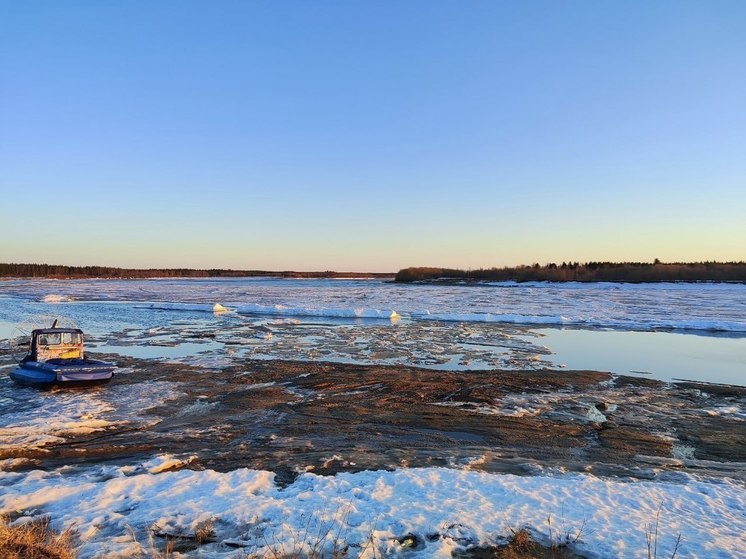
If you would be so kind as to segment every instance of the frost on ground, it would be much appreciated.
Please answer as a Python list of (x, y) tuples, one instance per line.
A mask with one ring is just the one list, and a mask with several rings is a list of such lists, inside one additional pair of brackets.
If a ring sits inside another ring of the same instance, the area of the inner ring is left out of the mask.
[(670, 557), (679, 532), (683, 538), (676, 557), (739, 558), (746, 556), (746, 486), (732, 479), (710, 480), (684, 474), (672, 474), (667, 482), (642, 482), (580, 474), (526, 477), (441, 468), (408, 469), (343, 473), (329, 478), (306, 473), (284, 489), (274, 485), (274, 473), (244, 469), (224, 473), (191, 470), (165, 471), (181, 459), (165, 455), (139, 467), (101, 467), (77, 472), (69, 467), (49, 472), (0, 473), (0, 512), (18, 517), (50, 515), (56, 528), (75, 526), (81, 539), (81, 557), (129, 557), (153, 533), (194, 539), (196, 530), (211, 522), (214, 540), (191, 552), (192, 557), (237, 557), (237, 548), (261, 555), (277, 549), (293, 550), (323, 540), (322, 546), (335, 546), (335, 539), (346, 543), (348, 557), (389, 557), (408, 550), (415, 557), (450, 557), (453, 550), (499, 543), (520, 527), (527, 526), (541, 543), (578, 540), (571, 546), (586, 557), (630, 559), (645, 556), (647, 532), (659, 512), (658, 557)]
[[(71, 439), (92, 435), (96, 433), (148, 425), (153, 421), (139, 416), (142, 411), (178, 396), (174, 382), (156, 381), (146, 385), (114, 386), (82, 391), (40, 391), (35, 389), (14, 387), (12, 392), (0, 399), (0, 458), (15, 449), (42, 450), (56, 444), (62, 444)], [(2, 383), (11, 384), (7, 378)]]

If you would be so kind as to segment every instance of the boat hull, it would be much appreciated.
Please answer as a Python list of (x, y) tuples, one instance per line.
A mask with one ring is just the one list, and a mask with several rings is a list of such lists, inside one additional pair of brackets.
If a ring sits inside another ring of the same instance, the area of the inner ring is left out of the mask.
[(112, 364), (103, 361), (83, 359), (56, 359), (44, 362), (29, 361), (21, 364), (18, 368), (10, 372), (11, 379), (18, 383), (23, 385), (40, 387), (59, 386), (79, 386), (106, 383), (113, 377), (113, 373), (116, 367)]

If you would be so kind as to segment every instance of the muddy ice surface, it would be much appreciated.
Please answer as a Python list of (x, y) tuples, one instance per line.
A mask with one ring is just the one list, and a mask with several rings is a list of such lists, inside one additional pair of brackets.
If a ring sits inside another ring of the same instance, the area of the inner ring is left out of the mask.
[[(118, 348), (120, 352), (96, 355), (116, 362), (121, 367), (111, 384), (93, 389), (40, 391), (14, 386), (5, 374), (0, 379), (0, 463), (5, 470), (96, 463), (125, 464), (167, 452), (181, 458), (180, 466), (228, 471), (242, 467), (275, 471), (288, 483), (303, 470), (319, 473), (439, 465), (496, 472), (584, 471), (649, 478), (671, 471), (700, 472), (746, 479), (746, 388), (692, 383), (667, 384), (650, 379), (613, 376), (603, 372), (530, 370), (542, 366), (536, 345), (510, 333), (489, 337), (465, 327), (453, 329), (457, 344), (475, 343), (476, 351), (467, 353), (471, 362), (523, 365), (523, 370), (435, 370), (397, 364), (397, 359), (408, 359), (431, 333), (424, 326), (410, 349), (396, 337), (402, 332), (393, 326), (367, 331), (367, 340), (358, 340), (361, 331), (336, 327), (328, 344), (313, 344), (313, 336), (328, 325), (306, 325), (300, 337), (294, 323), (247, 324), (219, 333), (189, 327), (145, 332), (131, 331), (97, 341), (98, 350)], [(204, 352), (168, 358), (126, 357), (127, 348), (172, 351), (185, 349), (174, 343), (176, 330), (183, 342), (204, 348)], [(304, 355), (308, 360), (267, 359), (261, 331), (269, 336), (281, 356), (287, 343), (287, 355)], [(426, 357), (434, 365), (451, 364), (454, 355), (435, 343)], [(364, 353), (384, 365), (324, 361), (329, 357), (357, 359)], [(7, 354), (1, 354), (0, 372), (13, 365)], [(482, 348), (500, 346), (498, 353)]]

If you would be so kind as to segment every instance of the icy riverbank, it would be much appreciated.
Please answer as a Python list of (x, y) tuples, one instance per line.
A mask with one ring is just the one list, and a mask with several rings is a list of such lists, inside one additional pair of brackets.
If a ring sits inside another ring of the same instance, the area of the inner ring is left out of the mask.
[(275, 486), (271, 472), (241, 469), (223, 473), (212, 471), (163, 471), (179, 464), (172, 456), (162, 456), (138, 466), (100, 467), (77, 471), (69, 467), (47, 472), (0, 473), (0, 511), (17, 515), (49, 514), (57, 527), (75, 526), (82, 541), (81, 558), (127, 557), (138, 550), (133, 538), (146, 543), (148, 531), (189, 537), (200, 524), (211, 520), (216, 540), (188, 553), (193, 557), (217, 558), (237, 556), (236, 546), (262, 554), (269, 547), (289, 549), (327, 533), (329, 547), (337, 537), (349, 544), (348, 557), (386, 557), (405, 550), (415, 557), (449, 557), (455, 549), (498, 543), (513, 530), (527, 525), (541, 542), (578, 539), (572, 547), (586, 557), (630, 559), (646, 555), (646, 534), (660, 509), (658, 556), (670, 557), (678, 534), (683, 535), (677, 558), (743, 558), (746, 554), (746, 493), (744, 483), (727, 479), (712, 480), (684, 474), (670, 474), (668, 481), (646, 482), (579, 474), (548, 476), (517, 476), (441, 468), (406, 469), (338, 474), (332, 477), (304, 473), (286, 488)]

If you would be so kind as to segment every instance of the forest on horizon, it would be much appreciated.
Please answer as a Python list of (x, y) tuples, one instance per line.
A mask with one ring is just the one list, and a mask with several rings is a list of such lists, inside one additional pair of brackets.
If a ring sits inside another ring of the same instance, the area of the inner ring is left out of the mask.
[(0, 277), (11, 278), (52, 278), (67, 279), (100, 278), (123, 279), (172, 278), (177, 277), (192, 278), (271, 277), (300, 278), (342, 278), (365, 277), (392, 277), (394, 273), (371, 273), (327, 271), (311, 272), (215, 269), (165, 268), (139, 269), (97, 266), (76, 266), (18, 263), (0, 263)]
[(746, 262), (715, 262), (663, 263), (656, 259), (654, 263), (636, 262), (589, 262), (585, 263), (571, 262), (526, 265), (517, 267), (485, 268), (469, 270), (429, 267), (411, 267), (400, 270), (395, 277), (395, 281), (403, 283), (437, 281), (539, 281), (562, 282), (574, 281), (581, 282), (635, 282), (705, 281), (722, 282), (746, 282)]
[(94, 278), (111, 279), (274, 277), (289, 278), (391, 278), (400, 283), (447, 281), (480, 281), (625, 282), (711, 281), (716, 282), (746, 282), (746, 262), (714, 262), (664, 263), (657, 260), (653, 263), (637, 262), (570, 262), (501, 267), (470, 269), (466, 270), (436, 267), (407, 267), (394, 273), (375, 273), (320, 271), (314, 272), (214, 269), (164, 268), (139, 269), (96, 266), (75, 266), (20, 263), (0, 263), (0, 278), (41, 278), (74, 279)]

